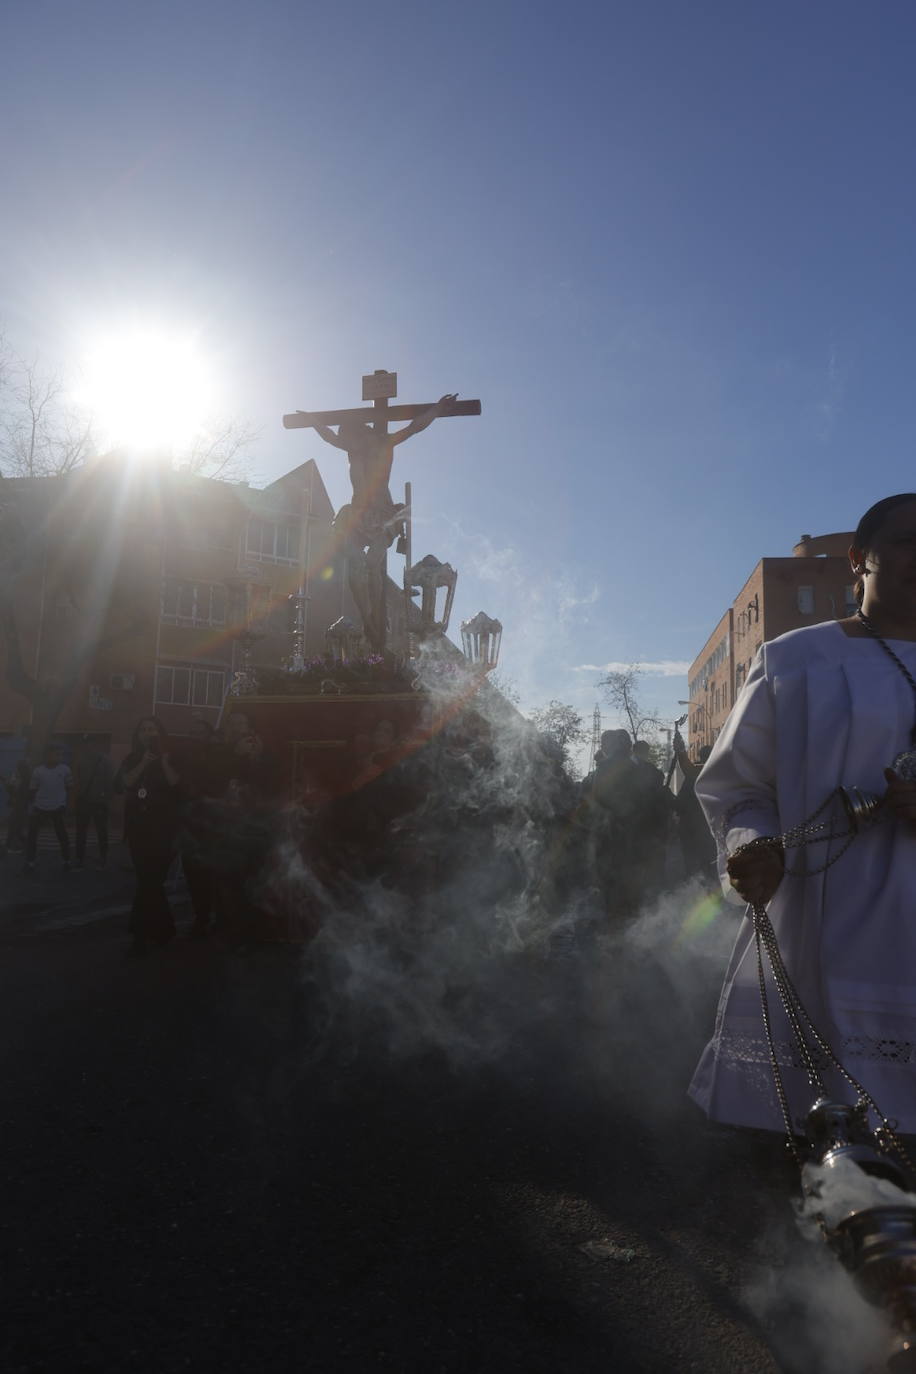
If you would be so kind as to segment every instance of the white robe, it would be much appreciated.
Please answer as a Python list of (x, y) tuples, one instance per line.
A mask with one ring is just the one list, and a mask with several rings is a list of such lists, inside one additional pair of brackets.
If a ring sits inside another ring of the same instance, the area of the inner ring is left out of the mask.
[[(725, 856), (754, 836), (777, 834), (807, 818), (838, 785), (884, 794), (883, 769), (910, 745), (916, 702), (904, 676), (874, 639), (848, 637), (835, 621), (791, 632), (763, 646), (695, 788), (719, 844), (720, 872), (727, 890)], [(786, 874), (768, 909), (785, 965), (808, 1013), (839, 1059), (904, 1133), (916, 1133), (916, 833), (892, 817), (858, 835), (845, 854), (823, 874), (810, 873), (838, 850), (842, 840), (786, 850), (787, 869), (807, 869), (810, 876)], [(749, 910), (737, 938), (720, 1000), (715, 1032), (694, 1074), (690, 1095), (715, 1121), (784, 1130), (762, 1018), (753, 930)], [(772, 980), (768, 978), (769, 1005), (778, 1057), (795, 1125), (800, 1128), (816, 1094), (808, 1083)], [(832, 1096), (853, 1103), (856, 1094), (835, 1071), (824, 1070), (823, 1078)], [(890, 645), (916, 678), (916, 644), (894, 640)]]

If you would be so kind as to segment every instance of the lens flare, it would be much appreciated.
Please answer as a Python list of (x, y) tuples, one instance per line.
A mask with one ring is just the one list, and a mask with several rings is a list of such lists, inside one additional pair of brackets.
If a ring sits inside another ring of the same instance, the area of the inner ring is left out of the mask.
[(708, 894), (699, 899), (690, 909), (683, 922), (677, 938), (677, 943), (681, 943), (695, 938), (712, 925), (722, 910), (724, 903), (724, 898), (718, 894)]
[(172, 451), (192, 443), (212, 405), (212, 376), (193, 333), (138, 327), (97, 340), (88, 350), (82, 369), (83, 381), (75, 398), (94, 415), (96, 427), (104, 442), (141, 451)]

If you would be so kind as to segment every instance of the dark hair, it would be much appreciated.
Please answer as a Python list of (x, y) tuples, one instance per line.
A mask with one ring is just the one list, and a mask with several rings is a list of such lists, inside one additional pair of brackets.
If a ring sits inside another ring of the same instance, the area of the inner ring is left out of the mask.
[(894, 508), (900, 505), (912, 502), (916, 503), (916, 493), (902, 493), (883, 499), (871, 506), (861, 518), (856, 528), (853, 541), (854, 547), (865, 550), (871, 540), (883, 522), (886, 515)]
[(139, 734), (141, 727), (147, 722), (151, 722), (155, 725), (159, 738), (160, 750), (167, 740), (167, 732), (162, 722), (157, 716), (152, 715), (148, 715), (141, 718), (138, 722), (133, 734), (131, 749), (132, 752), (140, 752)]
[[(900, 493), (883, 499), (871, 506), (861, 518), (856, 528), (853, 538), (853, 547), (865, 551), (883, 523), (886, 516), (891, 510), (900, 505), (916, 501), (916, 493)], [(854, 584), (854, 599), (861, 608), (864, 600), (865, 578), (860, 574)]]

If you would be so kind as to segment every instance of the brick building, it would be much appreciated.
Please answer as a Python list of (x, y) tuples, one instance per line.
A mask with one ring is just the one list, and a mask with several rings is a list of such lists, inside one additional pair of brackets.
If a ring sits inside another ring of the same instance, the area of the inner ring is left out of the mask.
[(803, 535), (790, 557), (768, 557), (760, 560), (690, 667), (688, 676), (689, 718), (689, 749), (694, 759), (702, 745), (712, 744), (722, 727), (761, 644), (797, 627), (847, 616), (856, 609), (847, 551), (853, 539), (852, 532), (818, 536)]
[[(278, 664), (291, 653), (288, 596), (302, 586), (305, 591), (305, 655), (323, 653), (326, 628), (343, 614), (359, 622), (347, 585), (347, 570), (332, 529), (333, 510), (316, 464), (309, 461), (262, 489), (177, 472), (160, 465), (132, 466), (108, 457), (60, 478), (5, 479), (0, 482), (0, 565), (12, 607), (0, 649), (0, 773), (6, 773), (56, 691), (64, 701), (54, 719), (53, 735), (70, 753), (87, 734), (117, 761), (126, 753), (135, 724), (142, 716), (157, 713), (171, 733), (184, 734), (194, 714), (216, 723), (226, 691), (244, 659), (244, 631), (252, 631), (251, 663)], [(390, 583), (389, 636), (395, 648), (405, 640), (406, 611), (402, 592)], [(11, 667), (41, 690), (31, 700), (9, 685)]]

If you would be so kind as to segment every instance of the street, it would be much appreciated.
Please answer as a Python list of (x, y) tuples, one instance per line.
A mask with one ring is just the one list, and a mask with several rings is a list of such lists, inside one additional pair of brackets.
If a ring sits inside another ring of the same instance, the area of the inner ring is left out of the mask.
[(351, 962), (293, 945), (268, 946), (241, 957), (216, 942), (182, 939), (144, 959), (128, 959), (123, 914), (84, 919), (73, 904), (62, 923), (8, 921), (2, 938), (4, 1203), (6, 1329), (0, 1367), (11, 1374), (68, 1371), (396, 1370), (451, 1374), (473, 1371), (696, 1371), (707, 1374), (819, 1368), (817, 1323), (797, 1297), (790, 1301), (779, 1272), (822, 1262), (795, 1233), (789, 1203), (795, 1182), (777, 1144), (706, 1126), (684, 1095), (690, 1072), (711, 1024), (728, 932), (663, 952), (663, 931), (615, 947), (523, 952), (430, 988), (429, 969), (401, 960), (405, 986), (421, 973), (425, 987), (383, 1003)]

